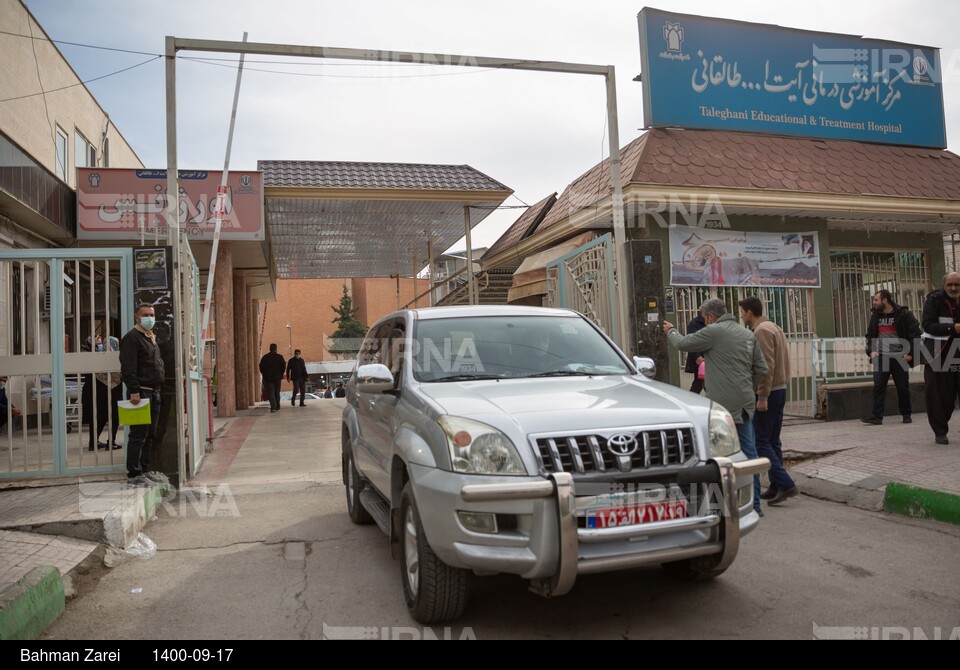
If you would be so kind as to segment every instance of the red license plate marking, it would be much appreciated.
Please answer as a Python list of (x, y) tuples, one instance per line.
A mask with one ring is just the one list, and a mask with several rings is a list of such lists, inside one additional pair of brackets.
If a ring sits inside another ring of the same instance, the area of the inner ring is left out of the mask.
[(687, 501), (683, 499), (649, 503), (640, 505), (601, 509), (588, 510), (586, 518), (588, 528), (595, 528), (600, 529), (643, 524), (685, 518), (687, 517)]

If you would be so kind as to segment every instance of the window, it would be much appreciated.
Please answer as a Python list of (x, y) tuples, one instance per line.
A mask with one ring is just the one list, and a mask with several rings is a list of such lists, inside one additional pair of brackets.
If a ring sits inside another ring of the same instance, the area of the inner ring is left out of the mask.
[(75, 134), (75, 167), (96, 167), (96, 148), (92, 145), (77, 131)]
[(103, 143), (103, 153), (102, 151), (103, 167), (110, 167), (109, 156), (109, 138), (104, 138)]
[(56, 133), (56, 160), (55, 171), (56, 175), (64, 181), (67, 182), (66, 170), (66, 166), (68, 158), (68, 141), (66, 133), (57, 126)]

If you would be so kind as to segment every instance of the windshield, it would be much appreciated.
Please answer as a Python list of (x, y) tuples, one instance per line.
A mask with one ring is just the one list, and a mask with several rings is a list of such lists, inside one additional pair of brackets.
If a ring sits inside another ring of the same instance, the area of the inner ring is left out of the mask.
[(414, 377), (419, 381), (433, 382), (547, 376), (631, 374), (631, 370), (615, 349), (585, 320), (579, 317), (523, 316), (484, 316), (421, 320), (417, 323), (414, 341)]

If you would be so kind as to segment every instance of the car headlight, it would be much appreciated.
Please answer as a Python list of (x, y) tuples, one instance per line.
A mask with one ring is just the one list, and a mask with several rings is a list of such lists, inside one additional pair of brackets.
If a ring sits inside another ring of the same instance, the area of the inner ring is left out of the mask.
[(526, 469), (512, 441), (500, 431), (488, 425), (461, 417), (441, 416), (438, 421), (446, 437), (454, 471), (473, 474), (508, 475), (527, 475)]
[(736, 425), (732, 416), (725, 408), (716, 403), (712, 403), (709, 418), (709, 429), (710, 455), (714, 457), (729, 457), (741, 450)]

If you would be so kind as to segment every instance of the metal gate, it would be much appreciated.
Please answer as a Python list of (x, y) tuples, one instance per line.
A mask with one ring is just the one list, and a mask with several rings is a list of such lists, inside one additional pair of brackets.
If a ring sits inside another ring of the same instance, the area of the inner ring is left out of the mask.
[[(114, 404), (120, 392), (118, 339), (133, 326), (132, 253), (131, 249), (33, 249), (0, 251), (0, 376), (7, 377), (3, 391), (6, 401), (0, 421), (0, 479), (18, 479), (71, 474), (124, 472), (124, 449), (110, 449), (112, 426), (116, 419)], [(89, 432), (104, 423), (106, 449), (98, 448), (100, 437)]]
[(546, 267), (547, 283), (546, 306), (571, 308), (587, 316), (608, 335), (615, 339), (618, 332), (615, 296), (614, 271), (611, 251), (612, 235), (606, 234), (548, 263)]
[(183, 336), (187, 344), (185, 354), (186, 358), (184, 368), (186, 372), (186, 401), (187, 405), (184, 448), (189, 451), (185, 460), (181, 454), (180, 462), (187, 464), (187, 478), (195, 476), (205, 456), (207, 440), (213, 436), (208, 435), (208, 407), (203, 374), (203, 343), (200, 338), (201, 325), (199, 305), (200, 298), (199, 281), (199, 270), (191, 251), (185, 247), (180, 258), (180, 267), (182, 273)]
[[(813, 290), (799, 288), (759, 287), (697, 286), (676, 288), (677, 327), (684, 335), (690, 321), (697, 315), (699, 308), (706, 300), (716, 298), (723, 300), (729, 312), (739, 319), (739, 301), (749, 296), (756, 296), (764, 304), (764, 315), (783, 329), (788, 341), (791, 376), (787, 390), (786, 415), (810, 417), (815, 416), (817, 408), (815, 378), (813, 371), (815, 332)], [(687, 354), (679, 353), (681, 371)]]

